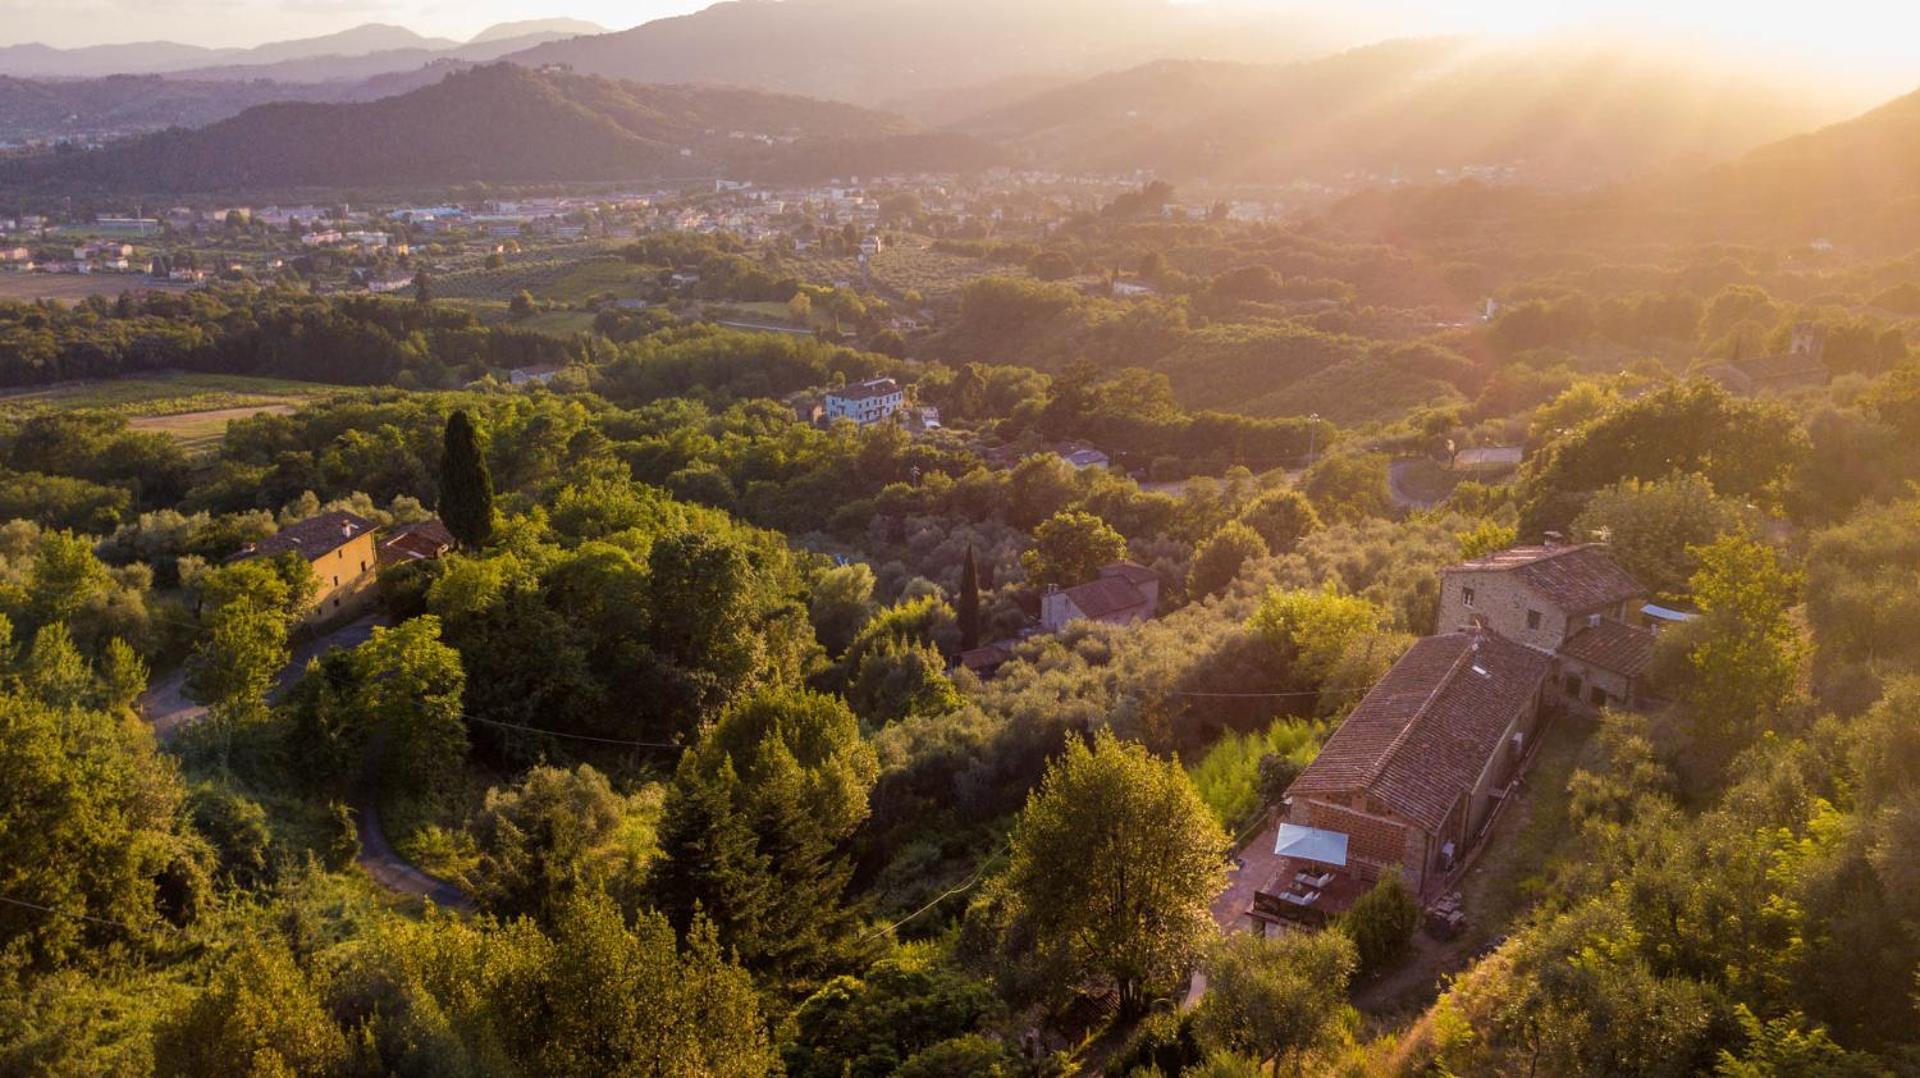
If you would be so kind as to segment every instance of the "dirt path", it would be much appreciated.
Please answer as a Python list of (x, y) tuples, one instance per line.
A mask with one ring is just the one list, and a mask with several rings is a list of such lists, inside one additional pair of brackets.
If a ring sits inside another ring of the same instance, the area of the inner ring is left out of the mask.
[(1408, 491), (1405, 485), (1405, 479), (1408, 471), (1420, 462), (1416, 460), (1395, 460), (1389, 466), (1389, 491), (1391, 499), (1397, 507), (1404, 509), (1427, 509), (1436, 504), (1433, 500), (1420, 498)]
[(368, 786), (353, 799), (361, 850), (356, 863), (379, 884), (394, 893), (410, 895), (431, 901), (438, 906), (463, 912), (474, 912), (477, 908), (471, 898), (456, 886), (428, 874), (403, 858), (390, 844), (381, 825), (376, 797)]
[(128, 421), (132, 429), (170, 433), (196, 429), (202, 426), (216, 424), (223, 425), (237, 419), (244, 419), (263, 414), (292, 415), (298, 407), (290, 403), (269, 403), (166, 415), (134, 417)]
[[(361, 850), (356, 863), (378, 883), (394, 893), (428, 899), (441, 907), (470, 912), (476, 908), (470, 898), (456, 886), (429, 875), (399, 856), (383, 832), (372, 785), (363, 783), (353, 802)], [(179, 733), (204, 717), (208, 709), (189, 700), (185, 691), (185, 669), (175, 671), (154, 685), (140, 698), (139, 707), (162, 745), (172, 741)], [(280, 672), (270, 696), (277, 703), (292, 688), (311, 661), (336, 648), (354, 648), (371, 638), (374, 629), (387, 624), (383, 615), (361, 619), (307, 640), (293, 650), (291, 660)]]

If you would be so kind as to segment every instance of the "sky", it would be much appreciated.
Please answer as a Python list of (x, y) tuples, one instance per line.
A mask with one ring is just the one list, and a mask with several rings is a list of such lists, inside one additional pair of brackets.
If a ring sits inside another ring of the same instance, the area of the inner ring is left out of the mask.
[(241, 46), (326, 34), (370, 22), (400, 24), (423, 34), (464, 40), (497, 23), (556, 17), (585, 19), (613, 29), (624, 29), (655, 18), (698, 10), (711, 0), (0, 0), (0, 45), (36, 41), (62, 47), (147, 40), (165, 40), (220, 47)]
[[(1439, 0), (1172, 0), (1177, 2), (1276, 7), (1339, 18), (1362, 15), (1372, 35), (1436, 32), (1642, 34), (1722, 52), (1737, 51), (1840, 78), (1888, 80), (1891, 85), (1920, 86), (1920, 4), (1910, 0), (1824, 0), (1817, 4), (1776, 0)], [(59, 46), (161, 39), (227, 47), (322, 34), (367, 22), (396, 23), (430, 35), (464, 39), (497, 22), (561, 16), (585, 19), (616, 29), (701, 8), (710, 0), (0, 0), (0, 44), (41, 41)]]

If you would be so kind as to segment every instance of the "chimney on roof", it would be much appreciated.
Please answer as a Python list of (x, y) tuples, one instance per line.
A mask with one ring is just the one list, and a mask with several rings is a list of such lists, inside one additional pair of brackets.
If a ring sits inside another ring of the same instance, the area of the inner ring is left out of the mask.
[(1546, 547), (1551, 548), (1556, 548), (1562, 546), (1564, 542), (1564, 534), (1558, 531), (1548, 531), (1544, 533), (1544, 542)]
[(343, 538), (348, 539), (352, 538), (354, 534), (354, 527), (350, 521), (343, 521), (341, 526), (342, 530)]

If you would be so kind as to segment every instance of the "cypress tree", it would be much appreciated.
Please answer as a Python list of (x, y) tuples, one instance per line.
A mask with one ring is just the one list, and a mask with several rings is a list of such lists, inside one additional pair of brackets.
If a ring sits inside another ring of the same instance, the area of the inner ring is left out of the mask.
[(471, 420), (464, 411), (457, 410), (450, 415), (446, 426), (443, 458), (441, 463), (439, 512), (449, 531), (466, 547), (482, 546), (490, 536), (493, 524), (493, 493), (490, 476)]
[(956, 610), (961, 636), (961, 646), (963, 650), (970, 650), (979, 646), (980, 625), (980, 589), (979, 574), (973, 547), (969, 544), (965, 558)]

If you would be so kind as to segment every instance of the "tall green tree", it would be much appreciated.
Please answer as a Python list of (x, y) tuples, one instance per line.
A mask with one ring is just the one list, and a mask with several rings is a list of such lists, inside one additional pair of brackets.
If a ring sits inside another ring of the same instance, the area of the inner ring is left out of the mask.
[(467, 548), (481, 546), (490, 538), (494, 525), (494, 495), (490, 473), (471, 419), (464, 410), (456, 410), (448, 418), (444, 433), (444, 446), (439, 479), (439, 514), (451, 533)]
[(1229, 521), (1199, 546), (1195, 553), (1187, 581), (1188, 594), (1195, 599), (1215, 595), (1225, 590), (1237, 577), (1247, 562), (1266, 557), (1269, 553), (1268, 545), (1256, 531), (1244, 523)]
[(979, 647), (980, 628), (980, 585), (978, 568), (974, 547), (970, 542), (965, 555), (956, 606), (956, 615), (961, 636), (960, 644), (961, 650), (969, 650)]
[(466, 680), (460, 653), (440, 641), (441, 620), (426, 614), (393, 628), (375, 629), (372, 638), (354, 650), (354, 663), (359, 684), (355, 706), (385, 739), (385, 764), (390, 782), (403, 781), (432, 789), (446, 786), (460, 769), (469, 747), (461, 709)]
[(1034, 547), (1021, 555), (1030, 581), (1037, 585), (1073, 586), (1093, 579), (1103, 567), (1124, 557), (1127, 549), (1125, 539), (1101, 518), (1082, 511), (1059, 512), (1040, 524), (1034, 533)]
[(719, 941), (776, 992), (794, 999), (850, 966), (860, 912), (846, 894), (853, 867), (844, 845), (869, 815), (868, 795), (879, 773), (875, 751), (861, 736), (857, 718), (839, 699), (804, 691), (762, 692), (736, 705), (680, 763), (667, 795), (659, 836), (661, 854), (647, 885), (656, 906), (680, 925), (691, 924), (697, 911), (712, 919)]
[(167, 937), (167, 920), (184, 920), (205, 884), (207, 851), (184, 824), (185, 791), (169, 758), (157, 754), (149, 737), (116, 714), (58, 708), (15, 693), (0, 694), (0, 833), (0, 895), (56, 911), (52, 914), (27, 906), (0, 904), (0, 962), (20, 962), (28, 969), (60, 967), (87, 951), (152, 945)]
[(1339, 1043), (1348, 1013), (1347, 987), (1358, 965), (1355, 944), (1341, 931), (1311, 933), (1288, 932), (1272, 938), (1245, 932), (1229, 934), (1214, 943), (1204, 965), (1209, 987), (1195, 1018), (1195, 1032), (1202, 1045), (1210, 1051), (1244, 1053), (1261, 1061), (1276, 1060), (1293, 1064), (1275, 1073), (1302, 1073), (1303, 1056)]
[(328, 1014), (310, 979), (295, 963), (285, 946), (276, 940), (246, 942), (222, 962), (210, 986), (162, 1024), (155, 1038), (156, 1063), (160, 1072), (188, 1076), (328, 1074), (343, 1072), (349, 1056), (347, 1037)]
[(201, 619), (207, 630), (188, 664), (187, 689), (193, 699), (208, 706), (211, 717), (228, 728), (264, 717), (275, 676), (289, 661), (290, 595), (292, 591), (269, 562), (254, 559), (209, 572), (201, 585), (203, 600)]
[(1688, 657), (1692, 675), (1686, 694), (1689, 710), (1701, 735), (1728, 751), (1769, 725), (1793, 695), (1805, 647), (1790, 614), (1801, 589), (1802, 575), (1786, 567), (1772, 549), (1757, 541), (1731, 535), (1691, 552), (1701, 565), (1691, 581), (1692, 594), (1703, 615), (1700, 632)]
[(1031, 795), (1011, 837), (1011, 862), (1003, 882), (1017, 918), (1028, 927), (1039, 959), (1064, 986), (1106, 979), (1118, 988), (1123, 1015), (1138, 1015), (1154, 993), (1174, 986), (1216, 931), (1209, 905), (1225, 884), (1227, 837), (1177, 762), (1158, 760), (1138, 743), (1122, 742), (1104, 729), (1088, 744), (1077, 740), (1049, 768), (1041, 787)]

